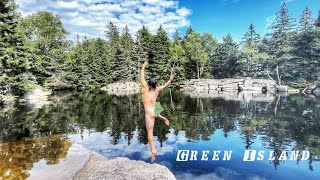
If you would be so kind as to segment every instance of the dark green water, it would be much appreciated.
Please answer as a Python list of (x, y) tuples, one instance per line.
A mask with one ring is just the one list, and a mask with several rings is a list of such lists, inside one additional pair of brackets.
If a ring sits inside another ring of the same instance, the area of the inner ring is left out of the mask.
[[(192, 98), (178, 91), (167, 91), (158, 98), (165, 110), (163, 114), (172, 122), (169, 128), (157, 120), (154, 132), (156, 148), (158, 152), (156, 162), (169, 168), (178, 179), (301, 179), (305, 178), (314, 179), (320, 179), (320, 99), (300, 95), (282, 96), (275, 96), (267, 101), (258, 100), (227, 100), (220, 98), (213, 99), (207, 98)], [(95, 93), (85, 92), (83, 93), (60, 93), (50, 97), (52, 103), (39, 109), (32, 109), (26, 106), (19, 106), (13, 109), (3, 109), (0, 113), (0, 164), (0, 178), (25, 178), (29, 176), (29, 171), (41, 160), (45, 160), (49, 165), (58, 163), (65, 157), (71, 142), (75, 142), (89, 149), (97, 152), (109, 158), (123, 156), (133, 159), (150, 162), (150, 151), (147, 142), (144, 120), (144, 112), (140, 95), (124, 96), (120, 97), (108, 95), (103, 92)], [(200, 155), (203, 150), (209, 150), (209, 161), (201, 161), (201, 155), (199, 156), (197, 161), (180, 162), (176, 161), (178, 150), (197, 150)], [(290, 157), (291, 150), (308, 150), (311, 154), (307, 160), (280, 160), (279, 157), (282, 151), (288, 151), (286, 156)], [(248, 162), (243, 161), (244, 150), (263, 150), (266, 154), (264, 160)], [(228, 161), (222, 161), (223, 153), (218, 161), (212, 161), (213, 150), (232, 151), (232, 158)], [(276, 152), (274, 160), (268, 160), (268, 155), (271, 150)]]

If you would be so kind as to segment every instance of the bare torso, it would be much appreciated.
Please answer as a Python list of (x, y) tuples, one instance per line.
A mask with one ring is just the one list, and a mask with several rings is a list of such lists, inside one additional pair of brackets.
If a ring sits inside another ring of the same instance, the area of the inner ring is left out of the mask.
[(156, 101), (159, 94), (159, 92), (157, 90), (151, 91), (150, 92), (148, 88), (142, 88), (142, 99), (145, 111), (146, 118), (155, 118), (155, 111), (154, 113)]

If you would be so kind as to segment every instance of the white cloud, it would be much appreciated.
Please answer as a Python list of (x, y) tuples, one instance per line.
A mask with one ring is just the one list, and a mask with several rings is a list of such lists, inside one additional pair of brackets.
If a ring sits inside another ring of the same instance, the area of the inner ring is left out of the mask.
[(56, 3), (57, 7), (64, 9), (74, 9), (79, 8), (79, 4), (75, 1), (66, 2), (62, 1), (59, 1)]
[(185, 17), (191, 14), (191, 11), (188, 9), (183, 7), (183, 8), (178, 9), (176, 10), (177, 14), (179, 14), (181, 16)]
[(147, 26), (151, 33), (155, 33), (160, 25), (161, 23), (168, 33), (172, 33), (177, 29), (191, 25), (188, 16), (193, 12), (185, 7), (179, 7), (178, 1), (170, 0), (76, 0), (58, 0), (54, 1), (50, 0), (31, 0), (27, 1), (23, 0), (15, 0), (19, 5), (19, 9), (24, 17), (38, 11), (48, 11), (58, 15), (61, 19), (65, 27), (70, 33), (70, 39), (76, 37), (76, 34), (85, 35), (89, 37), (100, 37), (105, 38), (104, 32), (106, 26), (110, 21), (117, 25), (120, 31), (126, 26), (127, 24), (133, 36), (143, 25)]

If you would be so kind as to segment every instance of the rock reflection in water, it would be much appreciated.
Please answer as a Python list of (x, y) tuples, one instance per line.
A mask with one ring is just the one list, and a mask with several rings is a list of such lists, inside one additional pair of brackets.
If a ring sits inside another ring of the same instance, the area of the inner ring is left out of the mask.
[(235, 91), (220, 91), (203, 89), (201, 90), (188, 91), (184, 91), (183, 90), (184, 94), (188, 95), (193, 98), (222, 98), (229, 101), (248, 101), (267, 102), (271, 102), (275, 100), (276, 96), (275, 94), (270, 92), (266, 93), (262, 93), (261, 91), (239, 91), (241, 92)]
[(45, 160), (49, 164), (57, 164), (62, 159), (66, 157), (68, 150), (72, 143), (63, 137), (59, 135), (54, 135), (49, 137), (36, 138), (29, 140), (23, 140), (12, 142), (4, 143), (0, 144), (0, 179), (25, 179), (29, 177), (29, 172), (32, 168), (35, 163), (41, 160)]

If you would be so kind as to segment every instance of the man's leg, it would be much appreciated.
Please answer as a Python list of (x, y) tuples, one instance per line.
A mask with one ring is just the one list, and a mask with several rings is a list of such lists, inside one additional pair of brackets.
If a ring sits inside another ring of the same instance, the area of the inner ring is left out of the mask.
[(160, 118), (168, 127), (170, 124), (170, 123), (168, 119), (164, 117), (159, 114), (157, 117)]
[(147, 132), (148, 140), (150, 147), (152, 155), (151, 160), (154, 161), (157, 153), (154, 145), (154, 139), (153, 134), (154, 124), (155, 118), (150, 117), (146, 117), (145, 122), (146, 120), (146, 128)]

